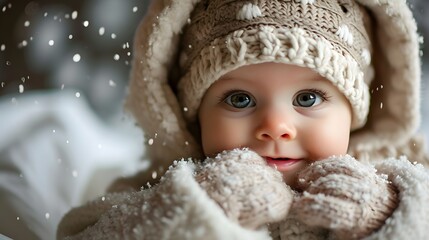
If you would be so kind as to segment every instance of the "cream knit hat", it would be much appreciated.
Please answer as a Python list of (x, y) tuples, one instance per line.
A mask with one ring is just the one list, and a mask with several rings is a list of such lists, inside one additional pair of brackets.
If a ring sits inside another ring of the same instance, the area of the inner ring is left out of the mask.
[(181, 44), (180, 63), (181, 72), (183, 76), (178, 85), (179, 97), (182, 106), (188, 110), (184, 113), (191, 122), (196, 120), (196, 114), (202, 98), (209, 86), (224, 74), (237, 68), (246, 65), (267, 62), (274, 62), (292, 64), (310, 68), (329, 80), (344, 94), (351, 104), (353, 111), (352, 129), (360, 127), (365, 123), (369, 108), (369, 97), (368, 86), (373, 78), (373, 69), (371, 63), (372, 48), (367, 27), (370, 20), (367, 12), (354, 1), (348, 0), (337, 1), (327, 0), (302, 0), (298, 1), (272, 0), (238, 0), (234, 1), (226, 0), (205, 0), (198, 3), (195, 7), (184, 30)]

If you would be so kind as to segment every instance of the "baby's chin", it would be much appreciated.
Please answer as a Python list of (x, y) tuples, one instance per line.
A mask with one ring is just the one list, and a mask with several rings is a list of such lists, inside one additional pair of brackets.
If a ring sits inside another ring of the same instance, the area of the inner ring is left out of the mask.
[(299, 182), (299, 173), (307, 167), (310, 163), (305, 160), (303, 160), (298, 163), (294, 165), (283, 168), (280, 166), (272, 166), (276, 169), (281, 173), (283, 177), (283, 181), (294, 190), (299, 191), (300, 191)]
[(300, 192), (301, 192), (301, 190), (298, 183), (298, 174), (297, 172), (294, 176), (289, 175), (287, 176), (283, 175), (283, 179), (286, 184), (294, 190)]

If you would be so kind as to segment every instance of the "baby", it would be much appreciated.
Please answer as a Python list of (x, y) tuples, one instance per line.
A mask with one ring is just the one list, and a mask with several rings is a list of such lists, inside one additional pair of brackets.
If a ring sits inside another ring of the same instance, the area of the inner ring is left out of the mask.
[(311, 69), (280, 63), (262, 63), (242, 67), (225, 74), (208, 89), (202, 101), (199, 113), (199, 120), (201, 131), (202, 146), (205, 155), (212, 156), (226, 149), (232, 149), (246, 146), (264, 157), (268, 165), (272, 165), (283, 174), (283, 178), (289, 186), (295, 187), (297, 183), (297, 174), (312, 162), (323, 159), (333, 155), (346, 155), (349, 140), (351, 121), (351, 108), (347, 100), (335, 86)]
[[(422, 147), (422, 141), (414, 136), (418, 123), (420, 70), (418, 40), (415, 23), (405, 1), (365, 0), (155, 0), (136, 33), (134, 59), (127, 105), (148, 138), (147, 153), (152, 163), (149, 169), (132, 177), (118, 180), (111, 188), (113, 192), (84, 206), (74, 209), (65, 216), (59, 226), (58, 238), (199, 239), (351, 239), (368, 237), (374, 239), (424, 239), (429, 233), (429, 173), (422, 165), (409, 162), (428, 163), (428, 158)], [(148, 182), (155, 186), (143, 190)], [(195, 160), (173, 161), (190, 157)], [(162, 178), (153, 180), (154, 173)]]

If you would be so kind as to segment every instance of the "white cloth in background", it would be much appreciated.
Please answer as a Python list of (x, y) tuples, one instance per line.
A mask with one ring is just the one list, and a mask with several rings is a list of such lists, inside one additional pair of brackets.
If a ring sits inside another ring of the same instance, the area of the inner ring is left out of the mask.
[(0, 99), (0, 234), (16, 239), (54, 239), (57, 225), (64, 213), (74, 206), (78, 206), (91, 199), (101, 196), (110, 182), (118, 176), (132, 174), (141, 166), (139, 159), (143, 153), (142, 133), (135, 127), (130, 119), (124, 119), (117, 124), (108, 125), (99, 119), (92, 111), (83, 97), (77, 98), (72, 91), (61, 91), (59, 92), (46, 92), (28, 93), (17, 96), (5, 96)]

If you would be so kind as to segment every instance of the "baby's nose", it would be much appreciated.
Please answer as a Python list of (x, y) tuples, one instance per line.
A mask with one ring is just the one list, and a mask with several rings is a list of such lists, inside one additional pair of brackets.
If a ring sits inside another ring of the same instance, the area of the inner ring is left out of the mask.
[(257, 128), (256, 133), (256, 138), (260, 140), (266, 141), (275, 140), (291, 140), (295, 138), (297, 133), (296, 129), (291, 116), (286, 116), (287, 114), (279, 112), (272, 112), (265, 115)]

